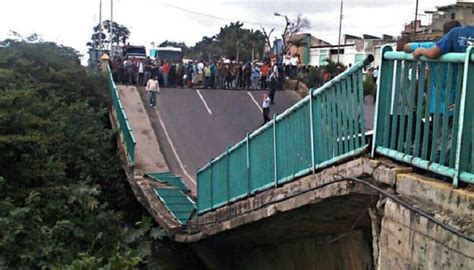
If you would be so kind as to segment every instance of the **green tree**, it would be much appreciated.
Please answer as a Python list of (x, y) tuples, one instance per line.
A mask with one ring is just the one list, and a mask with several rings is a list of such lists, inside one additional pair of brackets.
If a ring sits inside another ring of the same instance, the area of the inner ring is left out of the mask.
[(125, 45), (131, 34), (128, 28), (124, 25), (122, 25), (114, 21), (113, 24), (110, 20), (106, 20), (102, 23), (105, 30), (106, 30), (108, 34), (108, 36), (109, 40), (111, 35), (112, 37), (112, 43), (117, 45), (121, 45), (119, 44)]
[(322, 66), (322, 68), (323, 72), (327, 72), (332, 75), (337, 75), (341, 70), (344, 66), (342, 63), (333, 61), (329, 59), (325, 59), (327, 60), (323, 60), (327, 63), (326, 64)]
[(190, 49), (188, 56), (196, 58), (203, 58), (203, 59), (223, 57), (233, 60), (241, 61), (242, 60), (247, 61), (252, 59), (252, 55), (256, 58), (263, 55), (263, 51), (265, 44), (265, 37), (262, 32), (243, 28), (243, 23), (237, 21), (237, 22), (221, 27), (219, 33), (210, 37), (205, 37)]
[(127, 189), (122, 185), (126, 182), (115, 144), (115, 132), (110, 129), (107, 117), (107, 104), (108, 100), (106, 80), (99, 74), (87, 72), (78, 62), (78, 52), (73, 49), (46, 42), (20, 42), (13, 40), (4, 40), (0, 49), (0, 227), (0, 268), (15, 269), (81, 269), (96, 269), (104, 267), (110, 269), (129, 269), (144, 266), (151, 258), (151, 242), (162, 235), (158, 229), (154, 228), (148, 219), (135, 226), (125, 222), (123, 209), (126, 200), (130, 200)]
[(110, 20), (106, 20), (101, 24), (103, 25), (99, 24), (93, 27), (93, 33), (90, 40), (85, 44), (88, 48), (89, 58), (89, 66), (94, 66), (98, 64), (100, 60), (101, 55), (100, 54), (101, 51), (107, 51), (109, 47), (111, 40), (113, 45), (125, 45), (131, 34), (129, 30), (126, 26), (113, 22), (113, 24)]

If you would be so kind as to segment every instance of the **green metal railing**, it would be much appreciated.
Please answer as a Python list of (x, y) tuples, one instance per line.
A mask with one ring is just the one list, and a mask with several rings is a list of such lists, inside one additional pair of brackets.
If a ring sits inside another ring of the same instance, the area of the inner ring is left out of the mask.
[(374, 141), (372, 155), (376, 153), (384, 155), (439, 174), (453, 178), (453, 185), (458, 186), (458, 180), (474, 183), (474, 151), (473, 147), (474, 135), (474, 82), (473, 51), (471, 47), (464, 53), (449, 53), (436, 60), (430, 60), (422, 57), (420, 61), (413, 59), (412, 55), (399, 52), (393, 52), (391, 46), (385, 46), (382, 51), (382, 59), (378, 89), (376, 108)]
[(129, 165), (132, 166), (135, 164), (135, 149), (136, 141), (126, 115), (125, 110), (121, 102), (119, 93), (118, 92), (114, 81), (110, 69), (108, 69), (108, 73), (107, 77), (108, 77), (109, 88), (111, 93), (113, 109), (114, 109), (117, 120), (118, 127), (120, 132), (119, 132), (121, 140), (125, 147), (126, 152)]
[(363, 102), (363, 67), (374, 61), (371, 55), (365, 61), (361, 61), (320, 88), (310, 90), (311, 94), (262, 127), (246, 137), (217, 158), (211, 160), (209, 164), (198, 171), (197, 177), (198, 183), (198, 212), (203, 213), (260, 191), (274, 187), (315, 170), (331, 165), (345, 158), (360, 154), (368, 148), (365, 137), (365, 120)]

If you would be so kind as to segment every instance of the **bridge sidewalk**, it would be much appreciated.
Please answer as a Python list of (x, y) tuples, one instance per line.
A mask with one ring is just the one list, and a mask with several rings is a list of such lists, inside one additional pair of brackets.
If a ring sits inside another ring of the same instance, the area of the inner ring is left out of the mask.
[(119, 94), (134, 135), (136, 140), (135, 155), (136, 162), (135, 169), (137, 169), (144, 173), (163, 172), (170, 171), (161, 152), (159, 144), (150, 120), (140, 96), (139, 92), (135, 86), (126, 86), (120, 85), (118, 88)]

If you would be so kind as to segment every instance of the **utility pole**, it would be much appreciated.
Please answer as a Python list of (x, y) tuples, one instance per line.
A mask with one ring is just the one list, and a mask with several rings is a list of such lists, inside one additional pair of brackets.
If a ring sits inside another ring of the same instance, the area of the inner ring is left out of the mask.
[[(100, 0), (99, 11), (99, 51), (102, 52), (102, 0)], [(100, 56), (101, 58), (101, 55)]]
[(114, 31), (113, 22), (113, 0), (111, 0), (111, 13), (110, 36), (110, 56), (112, 60), (113, 58), (113, 29)]
[(416, 37), (417, 23), (418, 7), (418, 2), (420, 1), (416, 0), (415, 18), (413, 30), (413, 40), (414, 42)]
[(342, 22), (343, 14), (342, 16), (343, 8), (343, 0), (341, 0), (340, 13), (339, 31), (338, 40), (338, 46), (337, 59), (337, 63), (339, 63), (340, 51), (341, 34)]

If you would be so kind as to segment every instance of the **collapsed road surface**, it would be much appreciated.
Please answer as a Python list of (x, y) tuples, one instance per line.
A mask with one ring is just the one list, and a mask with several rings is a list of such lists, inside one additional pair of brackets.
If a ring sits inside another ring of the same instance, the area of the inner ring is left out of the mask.
[[(210, 159), (225, 151), (227, 147), (244, 138), (248, 132), (252, 132), (262, 124), (263, 120), (261, 106), (262, 95), (268, 91), (226, 90), (214, 89), (216, 90), (164, 88), (158, 96), (157, 101), (157, 109), (152, 109), (144, 102), (149, 114), (168, 165), (173, 173), (183, 176), (189, 188), (195, 192), (196, 188), (196, 173), (198, 169), (208, 163)], [(279, 114), (300, 100), (299, 96), (293, 91), (277, 91), (275, 98), (275, 103), (271, 108), (270, 115)], [(141, 87), (142, 99), (146, 101), (147, 97)]]

